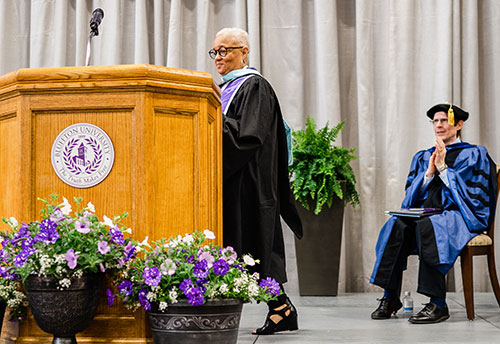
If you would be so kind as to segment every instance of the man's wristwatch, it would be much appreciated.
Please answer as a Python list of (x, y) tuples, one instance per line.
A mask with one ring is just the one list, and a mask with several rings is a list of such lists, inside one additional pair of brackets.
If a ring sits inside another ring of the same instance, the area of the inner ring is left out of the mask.
[(447, 169), (449, 167), (445, 164), (447, 163), (443, 163), (443, 165), (437, 168), (439, 173), (440, 173)]

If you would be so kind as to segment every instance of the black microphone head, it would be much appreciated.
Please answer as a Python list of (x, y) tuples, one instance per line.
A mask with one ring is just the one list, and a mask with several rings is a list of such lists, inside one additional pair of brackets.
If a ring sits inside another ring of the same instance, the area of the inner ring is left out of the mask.
[(92, 12), (92, 16), (90, 21), (91, 23), (95, 21), (97, 24), (98, 25), (99, 25), (101, 21), (104, 16), (104, 13), (102, 9), (101, 8), (97, 8)]
[(98, 32), (97, 28), (100, 24), (104, 15), (104, 13), (102, 9), (101, 8), (97, 8), (92, 12), (92, 16), (90, 20), (90, 25), (91, 31), (93, 31), (97, 37), (98, 34)]

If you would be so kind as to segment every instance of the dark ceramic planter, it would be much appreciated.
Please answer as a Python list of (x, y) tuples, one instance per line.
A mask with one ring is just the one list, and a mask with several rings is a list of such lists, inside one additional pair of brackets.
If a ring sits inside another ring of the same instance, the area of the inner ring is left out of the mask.
[(242, 308), (242, 302), (238, 299), (222, 299), (218, 300), (209, 300), (204, 305), (198, 306), (192, 306), (186, 300), (182, 300), (175, 304), (169, 305), (164, 314), (154, 309), (148, 312), (151, 325), (153, 340), (155, 344), (213, 344), (233, 344), (237, 343), (238, 333)]
[[(336, 296), (338, 292), (338, 282), (344, 207), (344, 201), (335, 196), (331, 207), (324, 205), (321, 212), (316, 216), (313, 211), (314, 207), (314, 203), (310, 199), (309, 204), (310, 210), (305, 209), (299, 202), (296, 202), (297, 209), (302, 222), (304, 235), (302, 239), (295, 241), (299, 286), (299, 293), (303, 296)], [(345, 185), (343, 188), (345, 193)]]
[(44, 331), (54, 335), (52, 344), (77, 344), (75, 334), (82, 331), (88, 327), (96, 312), (104, 281), (104, 274), (89, 273), (83, 275), (81, 278), (73, 279), (69, 288), (58, 290), (58, 281), (52, 278), (35, 275), (29, 276), (24, 284), (32, 314), (39, 327)]

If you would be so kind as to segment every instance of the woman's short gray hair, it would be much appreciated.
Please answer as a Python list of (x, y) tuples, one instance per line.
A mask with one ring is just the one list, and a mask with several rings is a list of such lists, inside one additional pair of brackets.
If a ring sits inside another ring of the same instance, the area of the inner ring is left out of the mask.
[(248, 34), (245, 30), (238, 28), (222, 28), (216, 35), (216, 37), (222, 34), (227, 34), (235, 38), (238, 43), (249, 48), (250, 49), (249, 39)]

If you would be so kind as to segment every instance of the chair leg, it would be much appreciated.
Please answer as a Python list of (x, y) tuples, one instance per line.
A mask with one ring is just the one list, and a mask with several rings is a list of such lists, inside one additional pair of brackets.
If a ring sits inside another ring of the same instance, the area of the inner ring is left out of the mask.
[(492, 286), (497, 302), (500, 307), (500, 288), (497, 275), (496, 268), (494, 252), (493, 250), (487, 254), (489, 272), (490, 276), (490, 279)]
[(461, 263), (462, 279), (464, 294), (467, 316), (469, 320), (474, 320), (474, 309), (473, 286), (473, 258), (470, 254), (468, 249), (469, 248), (465, 247), (461, 254)]

